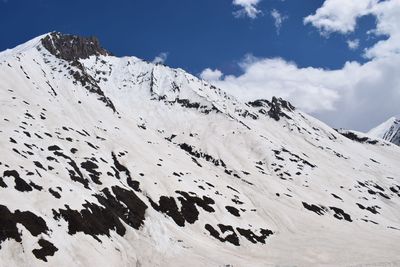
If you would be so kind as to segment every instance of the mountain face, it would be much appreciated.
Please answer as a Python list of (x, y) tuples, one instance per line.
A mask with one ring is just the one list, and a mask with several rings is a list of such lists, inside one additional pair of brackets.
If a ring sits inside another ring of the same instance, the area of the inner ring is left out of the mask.
[(390, 119), (369, 131), (368, 134), (376, 138), (380, 138), (399, 146), (400, 146), (400, 119), (395, 117), (391, 117)]
[(96, 39), (53, 33), (49, 33), (0, 54), (0, 149), (0, 266), (306, 266), (399, 263), (400, 235), (400, 147), (353, 131), (336, 130), (298, 110), (285, 100), (276, 98), (243, 103), (214, 86), (183, 71), (129, 57), (117, 58), (102, 48)]

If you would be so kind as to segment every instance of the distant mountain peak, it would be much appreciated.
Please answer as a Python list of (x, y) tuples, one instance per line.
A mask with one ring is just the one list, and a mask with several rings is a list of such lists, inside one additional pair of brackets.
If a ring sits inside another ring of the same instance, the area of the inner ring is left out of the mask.
[(65, 34), (58, 32), (52, 32), (44, 37), (41, 41), (42, 45), (52, 54), (62, 59), (69, 61), (73, 61), (79, 59), (83, 59), (88, 58), (93, 55), (100, 55), (107, 56), (112, 54), (103, 48), (101, 46), (99, 41), (96, 37), (92, 36), (88, 37), (84, 37), (75, 35)]
[(368, 134), (372, 136), (381, 138), (389, 142), (393, 143), (397, 145), (400, 145), (400, 116), (393, 116), (386, 121), (374, 128), (369, 131)]

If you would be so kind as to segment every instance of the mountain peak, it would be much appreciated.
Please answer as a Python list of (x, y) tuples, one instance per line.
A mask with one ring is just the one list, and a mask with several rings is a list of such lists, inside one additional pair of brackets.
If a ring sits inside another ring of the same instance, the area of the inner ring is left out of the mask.
[(96, 39), (56, 33), (48, 33), (0, 55), (0, 244), (1, 266), (188, 266), (261, 266), (282, 264), (304, 266), (329, 264), (335, 266), (343, 264), (356, 265), (368, 262), (390, 262), (398, 256), (400, 236), (400, 167), (398, 163), (400, 148), (353, 131), (335, 130), (292, 106), (289, 102), (279, 98), (244, 103), (220, 89), (186, 72), (129, 57), (110, 57)]
[(400, 117), (398, 116), (393, 116), (386, 121), (374, 128), (369, 131), (368, 134), (374, 137), (378, 137), (395, 144), (400, 146)]
[(111, 53), (101, 47), (99, 40), (95, 36), (85, 37), (75, 35), (65, 34), (58, 32), (52, 32), (41, 39), (42, 45), (52, 54), (62, 59), (69, 61), (73, 61), (82, 58), (87, 58), (93, 55), (105, 55), (103, 56), (111, 55)]

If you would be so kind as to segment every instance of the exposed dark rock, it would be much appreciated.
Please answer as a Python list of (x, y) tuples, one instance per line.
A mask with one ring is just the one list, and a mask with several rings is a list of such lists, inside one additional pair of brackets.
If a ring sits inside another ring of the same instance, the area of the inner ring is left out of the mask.
[(230, 234), (225, 237), (226, 238), (221, 237), (220, 233), (209, 224), (207, 224), (206, 223), (205, 228), (209, 233), (212, 236), (222, 242), (227, 242), (231, 243), (236, 246), (239, 246), (239, 240), (236, 233), (233, 228), (232, 226), (231, 226), (220, 224), (217, 226), (221, 229), (222, 233), (228, 232), (232, 232)]
[(61, 195), (56, 191), (51, 188), (49, 188), (49, 191), (55, 198), (60, 199), (61, 197)]
[(75, 81), (80, 83), (84, 88), (90, 92), (98, 95), (98, 100), (102, 101), (105, 105), (113, 110), (113, 112), (117, 112), (115, 107), (111, 100), (106, 96), (94, 78), (87, 73), (85, 68), (79, 61), (79, 59), (84, 59), (93, 56), (98, 56), (102, 55), (106, 56), (111, 54), (101, 47), (96, 37), (82, 37), (73, 35), (69, 35), (53, 32), (41, 40), (42, 45), (52, 54), (57, 57), (65, 60), (71, 62), (71, 65), (77, 68), (77, 70), (70, 70), (69, 74), (73, 77)]
[(352, 220), (349, 214), (345, 213), (342, 209), (335, 207), (328, 207), (335, 212), (334, 217), (337, 219), (341, 220), (343, 219), (347, 221), (352, 222)]
[(185, 224), (185, 222), (192, 224), (198, 220), (199, 212), (197, 209), (197, 206), (208, 212), (215, 212), (211, 205), (215, 204), (214, 200), (208, 197), (204, 196), (201, 198), (195, 195), (191, 195), (186, 192), (180, 191), (175, 192), (180, 195), (178, 199), (181, 203), (182, 207), (179, 209), (175, 200), (173, 197), (161, 196), (157, 204), (153, 200), (149, 198), (150, 203), (154, 209), (167, 215), (173, 219), (177, 225), (183, 227)]
[(35, 165), (37, 167), (46, 171), (47, 171), (46, 168), (45, 169), (41, 163), (37, 161), (33, 161), (33, 162)]
[(165, 214), (172, 218), (175, 222), (178, 225), (182, 227), (185, 225), (185, 220), (183, 216), (179, 210), (175, 200), (173, 197), (161, 196), (157, 204), (149, 198), (152, 207), (157, 211)]
[(114, 152), (112, 152), (112, 156), (115, 168), (113, 168), (115, 172), (115, 177), (116, 175), (117, 179), (120, 179), (120, 175), (119, 172), (124, 172), (127, 177), (127, 182), (130, 187), (136, 191), (138, 192), (142, 191), (140, 189), (140, 183), (132, 178), (131, 175), (131, 174), (127, 167), (126, 167), (119, 162), (117, 157)]
[(33, 190), (31, 186), (22, 179), (19, 174), (16, 170), (6, 170), (8, 171), (4, 171), (3, 176), (6, 177), (14, 177), (15, 185), (15, 189), (21, 192), (29, 192)]
[(78, 182), (82, 184), (88, 189), (89, 187), (88, 188), (89, 181), (85, 178), (84, 178), (82, 173), (80, 169), (78, 167), (76, 163), (72, 158), (57, 150), (52, 153), (57, 156), (68, 160), (68, 162), (67, 163), (74, 169), (72, 170), (67, 169), (69, 173), (71, 180)]
[(143, 225), (145, 217), (145, 213), (147, 206), (134, 192), (121, 188), (117, 186), (113, 186), (111, 191), (115, 194), (115, 198), (106, 187), (102, 192), (103, 194), (94, 195), (98, 200), (101, 205), (87, 202), (82, 206), (85, 208), (79, 211), (70, 209), (69, 205), (65, 205), (66, 209), (61, 209), (58, 211), (53, 210), (54, 218), (57, 220), (63, 219), (68, 222), (68, 228), (69, 234), (73, 235), (78, 232), (82, 232), (93, 237), (95, 239), (100, 242), (98, 236), (103, 235), (110, 237), (110, 231), (115, 231), (121, 236), (125, 235), (126, 229), (120, 220), (122, 220), (128, 225), (135, 229), (139, 229)]
[(274, 233), (270, 230), (266, 229), (260, 229), (260, 235), (255, 234), (254, 232), (249, 229), (243, 229), (238, 227), (236, 228), (239, 233), (240, 234), (246, 238), (246, 239), (255, 244), (258, 242), (264, 244), (267, 237), (273, 234)]
[(89, 160), (85, 160), (87, 161), (81, 163), (81, 167), (85, 169), (85, 170), (89, 172), (89, 175), (94, 183), (98, 184), (102, 184), (100, 181), (100, 177), (101, 173), (95, 170), (98, 169), (98, 165), (93, 162)]
[(21, 232), (18, 230), (17, 223), (22, 224), (33, 236), (37, 236), (48, 232), (48, 228), (45, 221), (40, 217), (28, 211), (20, 212), (22, 211), (16, 210), (13, 214), (6, 206), (0, 205), (0, 249), (1, 247), (1, 243), (6, 240), (11, 238), (18, 242), (22, 242), (21, 236)]
[(48, 149), (49, 151), (53, 151), (62, 150), (61, 148), (56, 145), (51, 145), (53, 146), (49, 146)]
[(198, 109), (201, 106), (200, 103), (194, 102), (190, 102), (190, 100), (188, 99), (176, 99), (176, 102), (180, 104), (182, 106), (188, 108)]
[(325, 212), (326, 214), (327, 209), (325, 207), (321, 206), (319, 206), (312, 204), (311, 205), (305, 202), (302, 202), (303, 206), (308, 210), (312, 211), (319, 215), (324, 215)]
[(295, 110), (295, 109), (289, 102), (284, 100), (281, 98), (279, 98), (273, 97), (271, 102), (270, 105), (270, 109), (268, 112), (268, 114), (269, 116), (277, 121), (279, 121), (281, 117), (284, 117), (288, 119), (291, 119), (291, 117), (286, 114), (282, 109), (284, 109), (289, 112)]
[(100, 46), (99, 40), (95, 37), (83, 37), (74, 35), (62, 34), (57, 32), (53, 32), (45, 37), (41, 41), (42, 45), (52, 54), (57, 57), (68, 61), (72, 61), (80, 59), (84, 59), (89, 57), (93, 55), (97, 56), (104, 55), (102, 56), (112, 55), (110, 53)]
[(183, 197), (178, 197), (178, 199), (181, 203), (182, 205), (181, 212), (185, 220), (190, 223), (193, 223), (198, 220), (198, 217), (199, 213), (196, 208), (196, 205), (200, 207), (204, 210), (208, 212), (212, 212), (216, 211), (212, 207), (211, 205), (216, 204), (214, 200), (206, 196), (204, 196), (201, 198), (195, 195), (190, 195), (186, 192), (180, 191), (176, 191), (176, 193), (181, 195)]
[(367, 207), (363, 206), (362, 204), (356, 203), (359, 208), (363, 210), (367, 210), (372, 213), (375, 214), (379, 214), (379, 212), (375, 209), (380, 207), (377, 206), (375, 206)]
[(332, 196), (338, 199), (343, 201), (343, 199), (335, 194), (331, 193)]
[(363, 137), (358, 136), (355, 132), (344, 130), (335, 130), (339, 133), (345, 137), (351, 140), (361, 143), (365, 143), (374, 145), (378, 143), (378, 140), (375, 140), (365, 136)]
[(221, 166), (225, 168), (226, 166), (226, 165), (223, 160), (219, 159), (216, 159), (213, 157), (212, 156), (200, 151), (200, 152), (195, 149), (196, 148), (192, 146), (185, 143), (182, 143), (178, 145), (181, 149), (185, 151), (191, 155), (197, 158), (202, 158), (209, 162), (210, 162), (216, 166)]
[(248, 102), (247, 104), (253, 107), (259, 108), (262, 107), (267, 107), (269, 108), (271, 104), (270, 101), (269, 101), (265, 99), (258, 99), (260, 100), (251, 101), (253, 102)]
[(40, 239), (38, 242), (38, 243), (41, 247), (40, 249), (36, 249), (32, 250), (32, 252), (35, 256), (35, 257), (44, 261), (47, 262), (46, 256), (53, 256), (57, 250), (59, 249), (55, 247), (54, 244), (44, 239)]
[(6, 183), (4, 181), (2, 177), (0, 177), (0, 187), (5, 188), (7, 188), (8, 187)]
[(228, 212), (237, 217), (241, 217), (240, 216), (239, 210), (234, 207), (230, 206), (227, 206), (225, 207)]

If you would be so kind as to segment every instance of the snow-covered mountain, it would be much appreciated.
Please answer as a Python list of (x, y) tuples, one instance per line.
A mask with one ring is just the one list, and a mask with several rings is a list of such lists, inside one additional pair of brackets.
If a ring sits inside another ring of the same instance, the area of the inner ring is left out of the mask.
[(376, 138), (380, 138), (397, 145), (400, 146), (400, 117), (391, 117), (386, 121), (374, 128), (369, 131), (368, 134), (369, 135)]
[(147, 62), (134, 57), (115, 57), (101, 47), (96, 39), (51, 33), (39, 37), (13, 49), (0, 53), (0, 260), (0, 266), (331, 266), (366, 264), (400, 264), (400, 148), (382, 140), (374, 139), (354, 131), (336, 130), (298, 110), (286, 101), (276, 98), (243, 103), (212, 85), (181, 70)]

